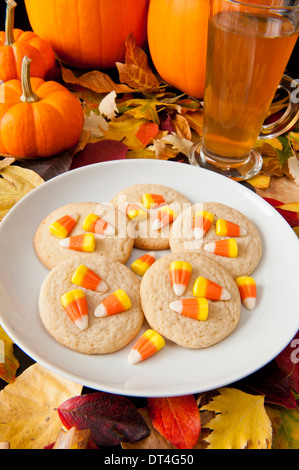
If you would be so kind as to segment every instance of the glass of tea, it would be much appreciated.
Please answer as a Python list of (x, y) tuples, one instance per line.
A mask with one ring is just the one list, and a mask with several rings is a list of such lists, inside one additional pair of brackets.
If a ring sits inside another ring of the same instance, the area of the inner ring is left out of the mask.
[[(203, 135), (201, 141), (193, 145), (189, 158), (190, 163), (215, 171), (236, 180), (245, 180), (257, 174), (262, 167), (262, 157), (254, 148), (257, 138), (270, 138), (285, 132), (293, 126), (299, 116), (299, 83), (284, 74), (288, 62), (298, 37), (299, 29), (299, 0), (249, 0), (245, 1), (225, 0), (210, 0), (210, 13), (208, 33), (206, 76), (204, 99), (204, 116)], [(264, 126), (265, 119), (276, 92), (280, 85), (287, 90), (289, 97), (289, 106), (277, 125)]]

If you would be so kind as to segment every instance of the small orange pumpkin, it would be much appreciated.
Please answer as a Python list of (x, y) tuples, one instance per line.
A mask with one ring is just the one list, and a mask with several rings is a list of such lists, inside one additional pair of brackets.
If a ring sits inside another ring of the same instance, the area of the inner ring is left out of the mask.
[(188, 94), (197, 98), (202, 99), (204, 95), (204, 89), (206, 61), (207, 37), (209, 10), (209, 0), (150, 0), (148, 16), (148, 41), (151, 57), (158, 72), (163, 79), (171, 85)]
[(61, 61), (71, 66), (86, 69), (108, 69), (114, 67), (116, 61), (123, 62), (125, 55), (125, 41), (129, 34), (133, 33), (138, 46), (142, 47), (146, 44), (148, 0), (24, 0), (29, 20), (33, 31), (50, 43)]
[(6, 18), (5, 31), (0, 31), (0, 80), (4, 81), (21, 78), (21, 70), (22, 60), (25, 55), (29, 56), (32, 60), (31, 75), (36, 77), (45, 78), (47, 72), (54, 68), (55, 64), (55, 55), (53, 49), (45, 40), (40, 38), (34, 33), (29, 31), (25, 32), (19, 29), (13, 29), (14, 23), (14, 11), (17, 5), (14, 0), (6, 0), (7, 5), (6, 10)]
[(8, 81), (3, 84), (5, 101), (0, 104), (0, 153), (23, 158), (49, 157), (75, 146), (80, 138), (84, 123), (84, 114), (80, 102), (62, 85), (53, 81), (48, 81), (35, 77), (30, 78), (30, 65), (31, 59), (25, 56), (22, 63), (21, 81), (16, 79)]

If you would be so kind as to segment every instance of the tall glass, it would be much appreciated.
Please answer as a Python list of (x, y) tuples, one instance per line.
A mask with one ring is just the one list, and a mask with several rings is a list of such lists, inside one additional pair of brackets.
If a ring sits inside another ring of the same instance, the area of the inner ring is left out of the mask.
[[(287, 127), (280, 121), (278, 130), (272, 127), (270, 132), (262, 130), (264, 121), (277, 89), (283, 76), (282, 86), (289, 90), (290, 104), (286, 117), (289, 129), (299, 116), (298, 93), (294, 93), (297, 82), (283, 75), (297, 39), (299, 31), (299, 0), (247, 0), (247, 2), (231, 0), (211, 0), (211, 7), (208, 32), (207, 62), (204, 101), (204, 121), (202, 141), (193, 146), (189, 159), (190, 163), (199, 165), (238, 180), (247, 179), (259, 172), (262, 165), (262, 157), (253, 147), (259, 136), (268, 138), (286, 131)], [(297, 96), (297, 100), (291, 99)]]

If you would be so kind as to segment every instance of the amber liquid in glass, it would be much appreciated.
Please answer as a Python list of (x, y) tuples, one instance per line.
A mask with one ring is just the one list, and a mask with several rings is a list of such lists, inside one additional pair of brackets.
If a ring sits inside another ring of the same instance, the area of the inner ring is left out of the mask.
[(215, 155), (231, 158), (244, 158), (254, 146), (292, 51), (295, 45), (298, 34), (290, 20), (274, 15), (269, 17), (231, 12), (220, 12), (210, 20), (207, 59), (207, 71), (204, 102), (205, 110), (203, 137), (203, 150), (206, 155)]

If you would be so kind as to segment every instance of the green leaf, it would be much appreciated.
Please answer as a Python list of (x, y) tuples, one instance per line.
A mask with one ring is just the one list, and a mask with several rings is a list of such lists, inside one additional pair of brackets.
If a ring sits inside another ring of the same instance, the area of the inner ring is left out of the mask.
[(276, 138), (282, 145), (282, 150), (276, 148), (275, 150), (279, 161), (280, 166), (287, 162), (287, 161), (290, 157), (294, 156), (293, 150), (291, 146), (290, 142), (288, 138), (284, 136), (280, 136)]

